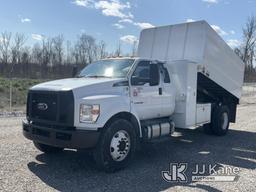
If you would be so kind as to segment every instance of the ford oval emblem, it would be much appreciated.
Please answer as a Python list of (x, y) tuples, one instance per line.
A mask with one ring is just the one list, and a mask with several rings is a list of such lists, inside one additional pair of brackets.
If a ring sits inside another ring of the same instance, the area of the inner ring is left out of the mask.
[(37, 106), (38, 109), (44, 111), (48, 109), (48, 105), (45, 103), (38, 103)]

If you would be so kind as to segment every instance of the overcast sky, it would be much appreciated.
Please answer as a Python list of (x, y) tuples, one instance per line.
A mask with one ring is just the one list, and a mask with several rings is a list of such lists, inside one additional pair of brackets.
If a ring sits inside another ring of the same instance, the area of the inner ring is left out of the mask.
[(98, 40), (103, 40), (108, 44), (107, 48), (111, 51), (116, 49), (118, 42), (122, 41), (122, 47), (124, 52), (130, 52), (132, 42), (138, 38), (141, 29), (149, 27), (201, 20), (205, 20), (233, 47), (239, 45), (242, 37), (242, 28), (245, 24), (247, 17), (251, 15), (256, 15), (256, 0), (126, 0), (104, 0), (102, 1), (92, 0), (0, 0), (1, 4), (0, 9), (0, 31), (19, 32), (26, 34), (28, 38), (27, 44), (41, 41), (44, 36), (48, 36), (52, 37), (59, 34), (63, 34), (66, 39), (75, 40), (79, 34), (84, 32), (95, 37)]

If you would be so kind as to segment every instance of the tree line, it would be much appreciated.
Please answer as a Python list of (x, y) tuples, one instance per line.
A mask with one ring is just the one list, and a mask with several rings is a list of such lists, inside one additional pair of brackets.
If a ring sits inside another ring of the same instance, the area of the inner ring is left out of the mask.
[(104, 58), (110, 55), (106, 50), (106, 43), (102, 41), (97, 42), (95, 38), (84, 33), (78, 36), (77, 40), (75, 42), (65, 41), (64, 36), (60, 35), (50, 38), (42, 38), (40, 42), (30, 46), (26, 45), (27, 37), (21, 33), (17, 33), (13, 35), (9, 32), (2, 32), (0, 35), (0, 75), (6, 77), (14, 77), (37, 78), (49, 78), (68, 77), (72, 75), (72, 70), (75, 68), (81, 68), (95, 60)]
[(235, 53), (240, 57), (245, 64), (245, 73), (244, 78), (245, 82), (256, 82), (256, 35), (256, 17), (254, 16), (250, 16), (247, 20), (246, 24), (245, 25), (242, 30), (243, 32), (243, 38), (240, 46), (234, 49)]

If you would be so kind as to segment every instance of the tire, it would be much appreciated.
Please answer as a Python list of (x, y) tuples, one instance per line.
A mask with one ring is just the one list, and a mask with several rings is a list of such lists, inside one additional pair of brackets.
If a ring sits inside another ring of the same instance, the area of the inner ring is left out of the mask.
[(47, 153), (45, 154), (57, 153), (63, 150), (63, 148), (60, 148), (51, 146), (36, 142), (33, 142), (35, 147), (42, 152)]
[(94, 151), (94, 159), (99, 170), (103, 170), (106, 172), (113, 172), (127, 167), (133, 157), (135, 153), (136, 145), (136, 134), (134, 129), (131, 123), (124, 119), (117, 119), (112, 122), (104, 128), (101, 134), (100, 139)]
[(227, 134), (229, 127), (229, 108), (226, 106), (217, 106), (213, 109), (212, 113), (211, 124), (208, 124), (204, 125), (204, 129), (206, 133), (214, 134), (215, 135), (219, 136), (223, 136)]

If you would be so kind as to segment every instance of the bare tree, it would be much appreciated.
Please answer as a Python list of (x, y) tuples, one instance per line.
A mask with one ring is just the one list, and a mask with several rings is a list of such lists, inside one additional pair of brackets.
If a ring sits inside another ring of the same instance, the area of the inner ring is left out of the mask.
[(67, 40), (69, 41), (66, 41), (66, 51), (65, 56), (66, 54), (66, 61), (65, 62), (67, 65), (73, 63), (74, 61), (72, 55), (73, 50), (71, 41)]
[(53, 56), (52, 52), (53, 48), (52, 44), (53, 46), (52, 39), (50, 38), (45, 38), (44, 40), (43, 38), (42, 45), (43, 43), (42, 47), (43, 59), (43, 63), (41, 63), (45, 66), (50, 65), (52, 65), (52, 54)]
[(121, 43), (119, 40), (116, 51), (115, 52), (114, 56), (119, 57), (121, 56)]
[(74, 49), (72, 51), (72, 58), (74, 58), (74, 62), (76, 62), (73, 64), (78, 65), (80, 61), (80, 53), (79, 49), (80, 51), (79, 46), (77, 43), (74, 47)]
[(0, 45), (1, 61), (5, 64), (7, 64), (10, 56), (10, 48), (11, 38), (12, 34), (8, 32), (3, 32), (0, 37)]
[(43, 62), (43, 55), (42, 46), (41, 48), (40, 44), (36, 43), (36, 45), (35, 43), (32, 49), (31, 57), (32, 63), (38, 64), (42, 64)]
[(21, 51), (21, 63), (24, 64), (28, 64), (32, 62), (31, 59), (32, 61), (31, 54), (32, 56), (30, 49), (30, 48), (31, 47), (28, 46), (24, 47)]
[(53, 63), (59, 65), (61, 65), (63, 61), (63, 54), (64, 50), (63, 47), (64, 39), (63, 35), (59, 35), (53, 38), (52, 39), (52, 44), (53, 48), (52, 53), (54, 58), (52, 59), (54, 59)]
[(51, 38), (44, 38), (42, 41), (42, 55), (41, 72), (41, 78), (45, 78), (43, 77), (47, 76), (47, 66), (52, 66), (53, 64), (52, 60), (53, 56), (53, 43)]
[(252, 17), (249, 17), (247, 22), (245, 28), (243, 28), (244, 44), (242, 48), (242, 59), (246, 65), (249, 69), (250, 71), (253, 67), (253, 59), (255, 54), (256, 38), (256, 17), (254, 16), (250, 16)]
[[(66, 66), (74, 63), (79, 70), (82, 66), (92, 62), (97, 59), (105, 58), (108, 54), (106, 50), (106, 45), (104, 41), (99, 41), (97, 44), (94, 37), (86, 34), (81, 34), (75, 43), (68, 41), (64, 45), (64, 39), (63, 35), (58, 35), (53, 38), (49, 38), (43, 37), (43, 39), (36, 43), (32, 46), (25, 46), (26, 39), (27, 39), (25, 35), (20, 33), (16, 33), (12, 39), (12, 33), (4, 32), (0, 34), (0, 75), (7, 76), (9, 77), (11, 71), (13, 70), (13, 74), (17, 77), (50, 78), (62, 77), (67, 76), (70, 72), (70, 66)], [(121, 45), (119, 44), (117, 55), (120, 56), (121, 54)], [(64, 66), (60, 65), (62, 64), (67, 64)], [(56, 64), (59, 67), (55, 67)], [(12, 66), (17, 65), (14, 67)]]
[(106, 53), (106, 45), (104, 41), (100, 41), (98, 45), (98, 49), (99, 51), (98, 55), (99, 59), (101, 59), (105, 58), (107, 54)]
[(13, 64), (17, 64), (21, 62), (21, 55), (22, 57), (21, 52), (22, 48), (26, 41), (26, 38), (24, 34), (20, 33), (16, 33), (15, 37), (14, 38), (14, 42), (12, 48), (11, 46), (12, 56), (12, 62)]
[(31, 67), (30, 69), (29, 65), (31, 62), (31, 55), (30, 48), (29, 46), (25, 46), (27, 47), (23, 47), (21, 50), (20, 55), (20, 62), (22, 65), (23, 70), (23, 74), (27, 75), (25, 76), (28, 77), (29, 77), (31, 73)]
[(79, 63), (87, 65), (85, 64), (87, 64), (92, 62), (96, 57), (95, 52), (96, 54), (96, 46), (95, 39), (91, 36), (84, 33), (79, 37), (79, 38), (75, 46), (75, 54), (73, 55), (78, 55), (79, 59)]
[(247, 81), (254, 81), (256, 78), (255, 79), (256, 73), (253, 64), (255, 60), (256, 42), (256, 17), (254, 16), (250, 16), (252, 17), (248, 17), (245, 27), (243, 29), (243, 42), (242, 42), (240, 47), (236, 48), (235, 48), (234, 52), (242, 59), (245, 64), (245, 71), (244, 80)]

